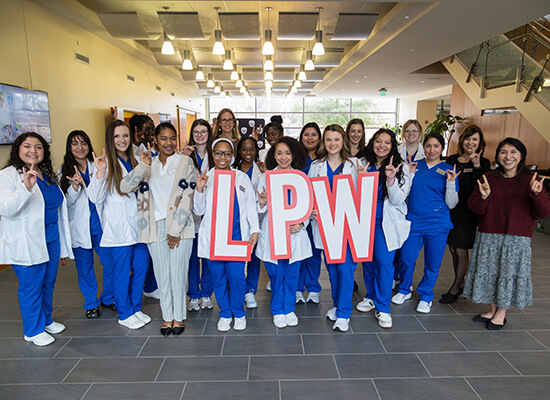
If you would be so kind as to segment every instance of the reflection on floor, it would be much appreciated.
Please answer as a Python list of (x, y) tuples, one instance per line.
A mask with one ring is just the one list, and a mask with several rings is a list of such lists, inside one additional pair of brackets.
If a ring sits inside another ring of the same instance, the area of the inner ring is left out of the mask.
[[(66, 331), (56, 336), (56, 343), (42, 349), (24, 342), (16, 292), (17, 280), (11, 268), (0, 272), (0, 399), (102, 399), (263, 399), (331, 399), (335, 398), (380, 399), (550, 399), (550, 236), (537, 232), (533, 239), (533, 257), (532, 268), (534, 288), (533, 306), (523, 310), (511, 309), (505, 329), (496, 333), (470, 319), (485, 308), (462, 298), (449, 306), (435, 302), (429, 315), (416, 314), (417, 295), (401, 306), (392, 306), (393, 326), (390, 330), (379, 328), (372, 312), (365, 314), (354, 311), (349, 333), (334, 332), (324, 313), (332, 306), (327, 273), (323, 271), (321, 301), (320, 305), (298, 305), (296, 312), (300, 318), (298, 327), (279, 329), (274, 327), (269, 309), (270, 294), (265, 290), (267, 276), (262, 269), (257, 309), (247, 311), (248, 327), (245, 331), (220, 334), (216, 329), (217, 309), (191, 313), (186, 323), (185, 333), (179, 337), (164, 338), (159, 334), (161, 317), (158, 300), (144, 299), (144, 311), (155, 319), (143, 329), (131, 331), (119, 325), (115, 313), (105, 309), (99, 320), (87, 320), (81, 305), (83, 300), (77, 285), (74, 262), (60, 268), (54, 299), (54, 319), (67, 325)], [(447, 252), (435, 290), (436, 300), (446, 291), (452, 279), (450, 258)], [(358, 303), (365, 293), (359, 268), (355, 275), (360, 288), (353, 302)], [(420, 263), (414, 280), (417, 284), (420, 270)]]

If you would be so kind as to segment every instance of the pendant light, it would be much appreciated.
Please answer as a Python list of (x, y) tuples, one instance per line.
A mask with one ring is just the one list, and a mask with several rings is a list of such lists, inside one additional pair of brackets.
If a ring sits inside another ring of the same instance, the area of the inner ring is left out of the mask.
[(272, 62), (272, 57), (271, 55), (267, 55), (266, 58), (264, 65), (264, 69), (267, 70), (273, 71), (274, 67), (273, 60)]
[(233, 69), (230, 78), (231, 80), (235, 81), (239, 79), (239, 74), (238, 76), (237, 68), (236, 64), (233, 64)]
[(202, 68), (199, 67), (196, 74), (195, 79), (195, 80), (199, 81), (203, 81), (205, 80), (205, 76), (203, 71)]
[(322, 33), (320, 19), (320, 12), (323, 8), (318, 6), (317, 10), (319, 13), (319, 19), (318, 28), (315, 33), (315, 40), (316, 42), (313, 48), (312, 53), (312, 54), (316, 56), (323, 55), (325, 54), (325, 50), (323, 45), (322, 42)]
[(313, 60), (313, 55), (311, 50), (308, 50), (306, 54), (307, 54), (307, 59), (304, 67), (306, 71), (311, 71), (315, 69), (314, 63)]
[(214, 7), (217, 13), (217, 17), (218, 27), (214, 32), (215, 43), (213, 47), (213, 51), (212, 51), (214, 55), (224, 55), (225, 51), (222, 41), (222, 34), (221, 30), (219, 26), (219, 11), (220, 7)]
[(214, 88), (215, 86), (215, 84), (212, 77), (212, 73), (208, 73), (207, 89), (208, 88)]
[(165, 55), (174, 55), (175, 53), (174, 48), (170, 40), (165, 31), (163, 31), (164, 40), (162, 48), (161, 53)]
[(307, 80), (307, 76), (305, 72), (305, 69), (304, 64), (301, 64), (300, 67), (300, 71), (298, 77), (299, 80), (302, 81)]
[(267, 7), (265, 8), (268, 12), (268, 28), (264, 33), (264, 44), (262, 50), (262, 54), (265, 55), (273, 55), (274, 53), (274, 47), (272, 41), (272, 31), (269, 27), (269, 18), (270, 12), (272, 8), (271, 7)]
[(231, 59), (231, 50), (226, 50), (225, 53), (225, 59), (223, 65), (223, 70), (233, 70), (233, 65)]
[(266, 71), (264, 78), (264, 80), (273, 80), (273, 75), (272, 71), (268, 71), (270, 70)]
[(191, 60), (191, 54), (190, 50), (186, 49), (184, 51), (183, 57), (184, 55), (184, 59), (182, 67), (183, 70), (193, 70), (193, 66)]

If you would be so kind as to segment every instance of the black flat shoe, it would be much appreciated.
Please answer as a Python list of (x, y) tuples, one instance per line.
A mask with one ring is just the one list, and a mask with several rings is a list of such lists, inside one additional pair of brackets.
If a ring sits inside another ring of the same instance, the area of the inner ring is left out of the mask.
[(115, 303), (109, 304), (108, 305), (103, 303), (102, 301), (100, 304), (103, 308), (107, 308), (112, 310), (116, 312), (117, 311)]
[(353, 291), (355, 292), (358, 291), (359, 288), (357, 283), (354, 279), (354, 287)]
[(450, 293), (452, 292), (447, 292), (447, 293), (443, 295), (443, 296), (439, 301), (440, 303), (445, 304), (449, 304), (455, 301), (459, 298), (460, 294), (459, 293), (455, 294)]
[(174, 336), (178, 336), (184, 332), (185, 328), (184, 323), (182, 322), (173, 326), (172, 331), (172, 332)]
[(507, 322), (506, 318), (505, 318), (502, 325), (492, 323), (492, 321), (491, 320), (487, 321), (487, 329), (496, 331), (500, 330), (505, 326)]
[(171, 322), (166, 323), (166, 322), (161, 325), (160, 332), (163, 336), (167, 337), (168, 336), (172, 333), (172, 329)]
[(475, 321), (473, 322), (486, 323), (492, 319), (490, 318), (482, 317), (482, 315), (480, 314), (476, 316), (471, 320)]
[(86, 310), (86, 317), (90, 319), (100, 318), (100, 312), (99, 307), (97, 307), (92, 309)]

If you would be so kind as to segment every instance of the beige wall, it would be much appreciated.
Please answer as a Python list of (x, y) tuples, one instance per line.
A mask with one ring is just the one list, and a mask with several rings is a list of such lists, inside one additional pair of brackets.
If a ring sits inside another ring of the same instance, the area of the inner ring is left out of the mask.
[(437, 100), (423, 100), (417, 102), (416, 119), (419, 121), (424, 129), (427, 125), (435, 120), (437, 116)]
[[(176, 117), (176, 104), (204, 114), (204, 99), (198, 98), (193, 86), (183, 83), (138, 60), (36, 3), (28, 0), (0, 0), (0, 82), (48, 92), (53, 141), (52, 149), (56, 166), (60, 165), (64, 152), (66, 135), (73, 129), (82, 129), (90, 135), (94, 148), (102, 148), (106, 121), (111, 118), (110, 107), (116, 106), (151, 113), (169, 113)], [(0, 167), (5, 164), (11, 146), (1, 145), (0, 150)], [(88, 56), (91, 62), (89, 66), (74, 60), (74, 51)], [(137, 80), (133, 83), (126, 80), (126, 73), (134, 76)], [(162, 88), (160, 92), (155, 89), (156, 84)], [(169, 93), (174, 92), (175, 98)]]

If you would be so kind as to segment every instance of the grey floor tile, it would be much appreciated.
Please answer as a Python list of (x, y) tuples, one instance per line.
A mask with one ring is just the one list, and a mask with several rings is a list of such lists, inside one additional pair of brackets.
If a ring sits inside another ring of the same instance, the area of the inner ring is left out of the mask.
[[(474, 303), (469, 299), (465, 299), (461, 297), (459, 300), (449, 305), (455, 311), (460, 314), (471, 314), (471, 318), (478, 314), (488, 311), (488, 305), (479, 303)], [(523, 311), (516, 308), (512, 308), (508, 310), (508, 313), (518, 313), (523, 314)]]
[(278, 334), (298, 334), (321, 333), (337, 333), (341, 334), (343, 332), (337, 332), (333, 331), (332, 327), (334, 322), (329, 320), (325, 318), (323, 313), (323, 317), (307, 317), (299, 318), (299, 322), (297, 326), (293, 327), (289, 327), (282, 329), (278, 329)]
[(325, 380), (321, 381), (315, 380), (307, 381), (281, 381), (281, 400), (294, 400), (323, 399), (336, 397), (342, 399), (378, 400), (379, 398), (374, 387), (372, 380)]
[(379, 337), (388, 353), (401, 352), (441, 352), (464, 351), (466, 350), (454, 336), (450, 333), (379, 333)]
[(296, 354), (303, 354), (303, 350), (300, 335), (259, 335), (257, 336), (226, 336), (223, 348), (223, 355), (273, 355)]
[(163, 362), (162, 358), (87, 358), (81, 359), (78, 364), (65, 380), (65, 382), (73, 382), (77, 383), (86, 382), (153, 382)]
[(161, 356), (165, 357), (182, 356), (205, 356), (220, 355), (223, 342), (223, 337), (207, 336), (187, 336), (181, 335), (177, 337), (150, 337), (139, 355), (142, 356)]
[(20, 309), (18, 306), (5, 306), (3, 304), (0, 308), (0, 321), (4, 321), (11, 320), (19, 321), (21, 320), (21, 316)]
[(550, 388), (550, 379), (547, 377), (493, 377), (490, 379), (473, 377), (466, 379), (483, 400), (543, 400), (549, 398)]
[(207, 320), (206, 327), (204, 331), (204, 335), (246, 335), (269, 334), (275, 334), (277, 329), (273, 324), (271, 318), (247, 318), (247, 328), (242, 331), (236, 331), (232, 328), (227, 332), (218, 332), (217, 327), (218, 318), (212, 318)]
[(78, 360), (64, 360), (42, 359), (25, 359), (23, 360), (2, 360), (2, 372), (0, 375), (0, 384), (13, 383), (60, 383), (76, 364)]
[(547, 367), (550, 365), (550, 351), (537, 352), (529, 351), (525, 352), (501, 352), (500, 354), (505, 358), (523, 375), (550, 375), (550, 368)]
[(56, 338), (56, 341), (50, 345), (43, 347), (36, 346), (31, 343), (24, 341), (22, 337), (21, 338), (5, 339), (0, 337), (0, 358), (11, 358), (15, 359), (34, 358), (51, 358), (70, 340), (67, 338)]
[(375, 334), (357, 334), (349, 335), (327, 334), (319, 334), (317, 335), (303, 335), (302, 338), (306, 354), (342, 354), (365, 353), (384, 353), (384, 349), (378, 338)]
[(456, 332), (455, 335), (466, 348), (470, 351), (487, 351), (510, 350), (546, 350), (546, 348), (524, 331), (503, 331), (493, 332), (487, 330), (483, 332)]
[(529, 331), (528, 333), (530, 334), (549, 349), (550, 349), (550, 331)]
[(158, 376), (157, 381), (170, 381), (174, 382), (185, 381), (191, 381), (246, 380), (248, 368), (248, 357), (170, 357), (166, 359)]
[(11, 338), (18, 338), (23, 339), (24, 334), (23, 333), (22, 321), (0, 321), (0, 337), (6, 338), (10, 337)]
[(479, 400), (479, 398), (464, 379), (458, 378), (417, 378), (413, 379), (375, 379), (374, 383), (380, 395), (381, 400), (401, 400), (405, 398), (409, 400), (443, 399), (450, 400)]
[[(155, 336), (160, 338), (164, 338), (160, 332), (160, 328), (163, 322), (163, 319), (153, 319), (150, 323), (140, 329), (128, 331), (128, 336)], [(206, 320), (203, 318), (199, 318), (195, 319), (188, 319), (184, 322), (185, 328), (184, 332), (180, 336), (196, 335), (198, 336), (202, 335), (205, 326)]]
[(146, 338), (114, 337), (90, 337), (86, 338), (76, 337), (71, 339), (69, 343), (57, 354), (56, 358), (75, 358), (89, 357), (93, 358), (100, 357), (136, 357), (145, 342)]
[[(367, 317), (356, 318), (352, 317), (351, 320), (350, 325), (354, 333), (369, 333), (388, 332), (388, 329), (381, 328), (378, 324), (378, 322), (373, 313), (369, 313)], [(424, 332), (426, 331), (416, 318), (415, 316), (392, 316), (393, 324), (391, 331), (394, 332)]]
[(269, 380), (292, 379), (322, 379), (337, 378), (338, 376), (335, 364), (332, 356), (313, 356), (305, 355), (301, 356), (250, 356), (250, 365), (249, 380)]
[(185, 389), (182, 400), (218, 400), (241, 399), (256, 399), (260, 398), (263, 400), (279, 400), (279, 386), (278, 382), (272, 381), (250, 381), (246, 382), (191, 382), (187, 383)]
[(534, 313), (539, 314), (539, 313), (543, 314), (547, 314), (550, 313), (550, 299), (533, 299), (533, 303), (532, 306), (526, 307), (525, 307), (524, 311), (528, 314), (532, 314)]
[(16, 293), (18, 285), (16, 284), (14, 288), (10, 294), (0, 294), (0, 304), (3, 306), (19, 307), (19, 305), (18, 298)]
[(371, 354), (367, 355), (336, 355), (335, 357), (341, 378), (370, 378), (393, 377), (424, 377), (429, 375), (416, 355), (408, 354)]
[(84, 303), (84, 298), (80, 292), (64, 292), (59, 290), (54, 292), (53, 299), (53, 307), (62, 306), (80, 305)]
[(507, 316), (507, 324), (504, 330), (550, 330), (550, 314), (516, 314)]
[(180, 400), (184, 387), (184, 383), (149, 383), (97, 383), (93, 385), (82, 400), (139, 400)]
[(295, 312), (298, 317), (318, 317), (322, 316), (320, 306), (317, 304), (297, 304), (296, 307)]
[(0, 399), (11, 400), (34, 400), (38, 399), (43, 400), (81, 400), (83, 395), (84, 395), (90, 386), (89, 384), (44, 384), (40, 385), (0, 385)]
[(417, 317), (418, 320), (427, 331), (432, 332), (467, 331), (487, 331), (485, 324), (473, 322), (472, 319), (475, 315), (465, 315), (445, 316), (423, 315)]
[[(55, 308), (52, 315), (54, 320), (88, 320), (86, 316), (86, 312), (81, 305), (64, 305)], [(90, 322), (94, 322), (98, 320), (111, 320), (117, 318), (117, 313), (111, 310), (106, 310), (100, 306), (100, 314), (101, 314), (99, 319), (90, 320)]]
[(102, 336), (127, 336), (129, 329), (119, 324), (117, 319), (111, 319), (107, 320), (101, 319), (95, 319), (93, 320), (71, 320), (63, 321), (67, 328), (67, 329), (58, 336), (67, 337), (79, 337)]
[(502, 356), (495, 352), (480, 352), (478, 353), (446, 353), (444, 357), (437, 353), (423, 354), (418, 355), (432, 376), (450, 377), (463, 376), (510, 376), (519, 375), (517, 371), (504, 360)]

